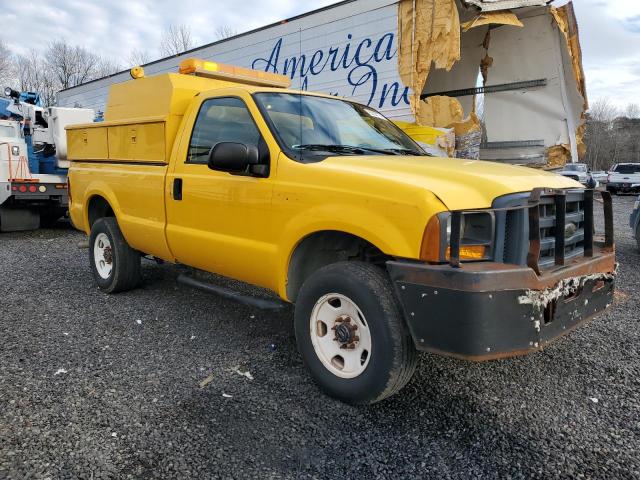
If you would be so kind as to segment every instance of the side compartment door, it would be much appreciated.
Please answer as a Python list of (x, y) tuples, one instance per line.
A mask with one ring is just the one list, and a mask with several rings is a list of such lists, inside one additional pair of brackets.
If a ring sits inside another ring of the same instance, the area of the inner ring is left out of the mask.
[[(270, 288), (276, 288), (275, 271), (276, 251), (270, 214), (275, 168), (276, 152), (271, 153), (263, 133), (253, 119), (260, 114), (248, 93), (244, 99), (239, 96), (212, 97), (202, 100), (194, 116), (190, 139), (186, 133), (177, 152), (173, 171), (168, 173), (167, 186), (170, 191), (167, 197), (167, 236), (170, 248), (178, 262), (201, 269)], [(212, 170), (207, 165), (210, 149), (220, 142), (232, 142), (256, 146), (259, 151), (260, 163), (267, 166), (266, 173), (259, 176), (248, 173), (236, 174)]]

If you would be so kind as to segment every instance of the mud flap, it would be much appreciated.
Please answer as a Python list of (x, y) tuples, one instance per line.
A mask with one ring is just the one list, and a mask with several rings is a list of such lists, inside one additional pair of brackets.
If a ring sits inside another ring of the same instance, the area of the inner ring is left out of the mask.
[(16, 208), (0, 207), (0, 232), (9, 232), (35, 230), (40, 227), (40, 216), (38, 212), (33, 210), (21, 208)]

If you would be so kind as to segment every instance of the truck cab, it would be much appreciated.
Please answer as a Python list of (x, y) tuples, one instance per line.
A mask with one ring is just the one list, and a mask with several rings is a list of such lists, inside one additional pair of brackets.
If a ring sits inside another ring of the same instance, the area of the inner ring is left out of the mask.
[(489, 162), (431, 157), (376, 109), (340, 98), (288, 89), (288, 77), (190, 58), (181, 65), (180, 72), (147, 77), (133, 70), (134, 81), (111, 86), (104, 122), (67, 127), (72, 224), (89, 236), (89, 266), (99, 287), (108, 293), (130, 290), (140, 284), (142, 255), (225, 276), (272, 290), (282, 302), (295, 304), (294, 323), (298, 347), (313, 378), (325, 392), (349, 403), (374, 403), (399, 391), (412, 377), (420, 350), (477, 362), (536, 352), (607, 308), (613, 300), (615, 269), (611, 196), (604, 192), (605, 231), (603, 236), (594, 235), (595, 192), (570, 179), (536, 170)]
[(9, 180), (12, 176), (11, 174), (13, 167), (17, 168), (20, 163), (20, 158), (26, 154), (27, 146), (22, 133), (20, 122), (12, 120), (0, 120), (0, 206), (11, 196), (11, 185)]

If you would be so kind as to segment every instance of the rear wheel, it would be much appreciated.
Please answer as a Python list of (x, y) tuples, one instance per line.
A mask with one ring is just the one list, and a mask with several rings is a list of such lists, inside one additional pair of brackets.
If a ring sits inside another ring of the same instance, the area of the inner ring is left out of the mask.
[(640, 252), (640, 223), (636, 228), (636, 240), (638, 249)]
[(89, 251), (90, 263), (95, 280), (101, 290), (110, 293), (126, 291), (134, 288), (139, 284), (141, 276), (141, 255), (128, 245), (121, 232), (115, 218), (108, 217), (99, 219), (92, 225), (89, 243)]
[(417, 352), (400, 312), (390, 280), (382, 269), (370, 264), (359, 262), (342, 262), (327, 266), (319, 270), (306, 280), (301, 289), (296, 303), (295, 318), (296, 340), (304, 361), (316, 383), (328, 394), (348, 403), (361, 404), (370, 404), (381, 400), (396, 393), (411, 379), (417, 363)]
[(612, 187), (611, 188), (607, 188), (607, 192), (608, 190), (612, 195), (616, 195), (617, 193), (617, 189)]

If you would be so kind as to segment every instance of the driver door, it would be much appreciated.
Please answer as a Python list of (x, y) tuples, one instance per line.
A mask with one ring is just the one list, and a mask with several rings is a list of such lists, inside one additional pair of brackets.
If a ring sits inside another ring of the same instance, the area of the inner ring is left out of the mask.
[[(209, 150), (219, 142), (234, 142), (253, 145), (259, 148), (261, 160), (268, 163), (277, 156), (271, 153), (260, 129), (254, 120), (259, 114), (249, 95), (239, 95), (204, 98), (189, 115), (192, 129), (186, 128), (177, 155), (173, 171), (168, 174), (167, 223), (167, 236), (169, 245), (177, 262), (273, 289), (277, 288), (275, 273), (276, 252), (273, 229), (270, 216), (273, 182), (271, 177), (261, 178), (245, 174), (236, 174), (211, 170), (207, 164)], [(269, 172), (275, 172), (275, 165), (269, 165)]]

